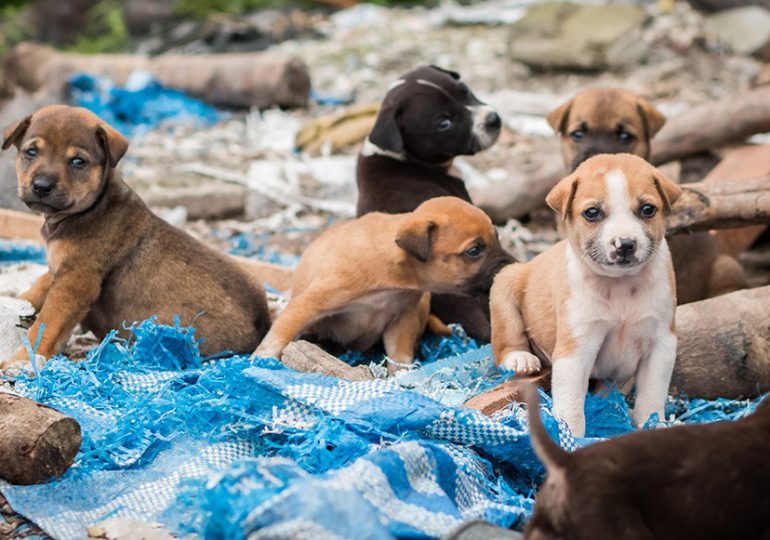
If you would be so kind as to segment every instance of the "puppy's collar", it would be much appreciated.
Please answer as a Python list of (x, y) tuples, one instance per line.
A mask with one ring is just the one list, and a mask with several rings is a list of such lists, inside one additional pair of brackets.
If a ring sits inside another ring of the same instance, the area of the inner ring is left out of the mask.
[(368, 137), (367, 137), (360, 152), (362, 156), (366, 157), (379, 155), (402, 161), (407, 161), (407, 155), (403, 152), (398, 153), (386, 150), (372, 143)]

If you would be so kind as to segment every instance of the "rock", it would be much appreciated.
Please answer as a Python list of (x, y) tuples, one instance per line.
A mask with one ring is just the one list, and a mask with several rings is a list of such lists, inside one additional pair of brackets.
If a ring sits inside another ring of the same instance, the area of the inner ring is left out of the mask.
[(524, 538), (522, 533), (512, 530), (504, 529), (481, 520), (476, 520), (464, 523), (442, 538), (442, 540), (521, 540)]
[(715, 36), (717, 41), (730, 49), (733, 53), (745, 55), (754, 55), (765, 60), (770, 60), (770, 10), (757, 6), (747, 6), (729, 10), (707, 17), (703, 27), (707, 35)]
[(370, 380), (375, 377), (367, 366), (360, 366), (352, 367), (322, 349), (316, 345), (303, 340), (298, 340), (288, 344), (282, 354), (281, 361), (287, 366), (298, 371), (312, 373), (319, 373), (337, 377), (351, 381), (361, 381)]
[(642, 29), (647, 19), (646, 13), (639, 7), (628, 4), (596, 6), (575, 4), (566, 2), (537, 4), (529, 10), (526, 16), (512, 26), (509, 50), (512, 59), (537, 68), (552, 68), (586, 70), (595, 70), (621, 67), (639, 61), (648, 49), (642, 37)]
[(87, 527), (86, 532), (89, 539), (124, 540), (172, 540), (175, 538), (168, 530), (158, 523), (149, 523), (127, 518), (110, 518), (98, 524)]
[(124, 0), (121, 4), (124, 21), (130, 32), (135, 35), (141, 35), (148, 34), (154, 30), (158, 30), (172, 20), (174, 13), (174, 0)]
[(182, 207), (186, 209), (188, 219), (219, 219), (243, 216), (246, 198), (246, 189), (240, 186), (216, 182), (200, 185), (177, 186), (166, 188), (157, 186), (153, 186), (146, 190), (139, 188), (140, 195), (149, 206), (171, 208)]

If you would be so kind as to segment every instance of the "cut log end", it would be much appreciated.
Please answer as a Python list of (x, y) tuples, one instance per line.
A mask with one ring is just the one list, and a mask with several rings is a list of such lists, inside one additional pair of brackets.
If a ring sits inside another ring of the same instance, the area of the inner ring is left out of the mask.
[(76, 421), (54, 410), (27, 399), (6, 394), (0, 394), (0, 454), (10, 458), (0, 460), (0, 477), (11, 483), (23, 485), (36, 484), (61, 475), (71, 466), (82, 442), (80, 426)]

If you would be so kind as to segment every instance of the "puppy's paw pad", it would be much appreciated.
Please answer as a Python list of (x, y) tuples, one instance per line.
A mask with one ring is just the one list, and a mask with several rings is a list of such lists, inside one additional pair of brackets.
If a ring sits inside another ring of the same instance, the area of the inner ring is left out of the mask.
[(500, 363), (498, 367), (502, 370), (511, 371), (518, 375), (528, 375), (536, 373), (541, 370), (541, 363), (538, 357), (526, 351), (514, 351), (507, 354)]

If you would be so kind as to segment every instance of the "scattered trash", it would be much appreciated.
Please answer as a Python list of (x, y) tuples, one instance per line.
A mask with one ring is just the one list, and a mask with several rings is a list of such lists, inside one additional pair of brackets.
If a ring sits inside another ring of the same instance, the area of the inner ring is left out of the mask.
[(76, 105), (88, 108), (123, 134), (131, 137), (168, 124), (191, 124), (201, 126), (210, 125), (220, 120), (222, 116), (216, 109), (177, 90), (164, 87), (148, 72), (137, 71), (130, 76), (125, 87), (115, 86), (108, 78), (85, 74), (76, 74), (70, 80), (71, 98)]

